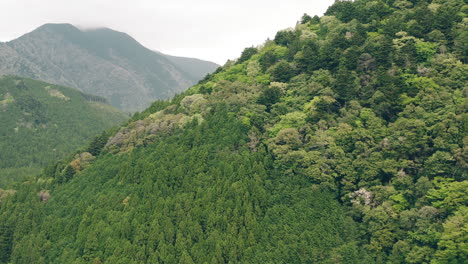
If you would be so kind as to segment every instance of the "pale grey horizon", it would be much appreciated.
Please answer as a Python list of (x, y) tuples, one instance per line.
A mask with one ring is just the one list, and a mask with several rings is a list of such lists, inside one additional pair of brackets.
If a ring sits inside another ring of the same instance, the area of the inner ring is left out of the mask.
[(294, 26), (304, 13), (321, 16), (334, 1), (330, 0), (321, 1), (293, 0), (286, 1), (274, 0), (239, 0), (235, 1), (205, 0), (194, 1), (182, 0), (163, 1), (139, 0), (82, 0), (78, 1), (56, 0), (0, 0), (0, 41), (5, 42), (15, 39), (46, 23), (69, 23), (82, 28), (96, 28), (105, 27), (127, 33), (147, 48), (171, 55), (189, 57), (215, 62), (222, 65), (228, 60), (237, 58), (245, 47), (261, 45), (266, 39), (274, 37), (277, 31)]

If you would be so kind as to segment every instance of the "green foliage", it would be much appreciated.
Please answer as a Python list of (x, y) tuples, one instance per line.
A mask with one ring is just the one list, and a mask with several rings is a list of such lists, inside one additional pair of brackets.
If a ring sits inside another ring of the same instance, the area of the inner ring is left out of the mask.
[(306, 123), (306, 114), (305, 114), (301, 112), (292, 112), (285, 115), (281, 116), (280, 117), (280, 121), (277, 123), (275, 125), (271, 130), (272, 135), (276, 135), (280, 130), (287, 128), (299, 128), (305, 125)]
[(245, 48), (241, 55), (241, 56), (237, 61), (237, 63), (242, 63), (249, 60), (252, 56), (258, 53), (258, 49), (254, 47), (248, 47), (250, 48)]
[(270, 44), (261, 52), (259, 60), (258, 60), (263, 71), (265, 71), (271, 66), (277, 62), (285, 57), (288, 50), (286, 47), (282, 47), (272, 44)]
[(334, 15), (339, 19), (344, 22), (348, 22), (357, 17), (358, 13), (357, 15), (356, 5), (354, 4), (350, 1), (337, 1), (335, 4), (328, 8), (328, 9), (325, 15)]
[[(167, 102), (158, 102), (119, 129), (99, 137), (81, 153), (70, 159), (56, 163), (34, 181), (16, 186), (17, 192), (5, 190), (0, 205), (0, 234), (0, 250), (8, 255), (1, 260), (14, 263), (37, 260), (46, 263), (414, 263), (466, 263), (467, 181), (467, 155), (466, 72), (461, 16), (467, 16), (461, 1), (405, 1), (357, 0), (336, 2), (323, 18), (317, 19), (305, 16), (296, 29), (279, 32), (274, 41), (268, 41), (251, 56), (247, 50), (242, 62), (227, 64), (188, 91)], [(2, 97), (0, 107), (10, 107), (15, 96)]]
[(279, 31), (276, 35), (274, 39), (274, 42), (279, 45), (282, 46), (290, 46), (295, 40), (296, 39), (299, 32), (298, 32), (286, 30), (284, 31)]
[(319, 49), (319, 47), (316, 43), (312, 41), (308, 41), (303, 47), (301, 51), (296, 54), (295, 59), (297, 62), (297, 68), (303, 72), (310, 73), (320, 68)]
[(301, 19), (301, 24), (305, 24), (312, 21), (313, 20), (312, 17), (305, 13), (304, 14)]
[(419, 60), (425, 62), (423, 61), (428, 61), (433, 56), (437, 53), (437, 49), (439, 45), (438, 43), (423, 42), (419, 42), (415, 45)]
[(294, 75), (295, 77), (295, 71), (293, 67), (287, 62), (283, 60), (282, 60), (270, 68), (269, 73), (270, 71), (271, 80), (277, 82), (288, 82)]
[[(13, 242), (14, 248), (9, 261), (16, 263), (40, 259), (44, 262), (67, 261), (74, 260), (81, 262), (99, 261), (105, 263), (125, 259), (125, 263), (156, 262), (172, 262), (201, 263), (214, 261), (251, 263), (279, 261), (284, 262), (304, 262), (312, 261), (325, 263), (337, 256), (354, 263), (360, 263), (361, 252), (355, 245), (357, 237), (356, 225), (343, 209), (330, 191), (323, 187), (300, 186), (272, 168), (272, 157), (264, 151), (251, 152), (246, 144), (247, 129), (228, 112), (228, 107), (220, 105), (204, 123), (175, 133), (154, 144), (135, 149), (132, 153), (117, 155), (104, 155), (89, 168), (66, 184), (55, 187), (51, 194), (53, 198), (46, 203), (38, 201), (36, 195), (19, 197), (22, 201), (9, 201), (1, 206), (0, 222), (16, 222), (15, 231), (24, 230), (22, 239), (10, 241), (10, 231), (1, 231), (8, 251)], [(9, 210), (22, 210), (14, 207), (22, 202), (28, 202), (32, 215), (3, 214)], [(22, 229), (20, 222), (27, 220), (41, 227), (40, 231)], [(18, 191), (27, 193), (29, 185)]]
[(457, 212), (455, 212), (453, 216), (449, 217), (443, 225), (444, 231), (442, 232), (440, 241), (438, 242), (438, 246), (439, 250), (435, 254), (435, 258), (432, 263), (462, 263), (468, 259), (467, 245), (468, 227), (468, 209), (466, 206), (462, 206)]
[[(126, 117), (121, 113), (108, 105), (85, 98), (83, 93), (69, 88), (54, 86), (45, 83), (17, 77), (6, 76), (0, 79), (0, 98), (4, 98), (5, 103), (0, 107), (0, 120), (2, 124), (0, 131), (0, 185), (34, 175), (37, 170), (60, 158), (64, 158), (93, 137), (99, 132), (123, 121)], [(96, 144), (104, 145), (107, 138), (102, 138)], [(98, 152), (98, 145), (92, 152)]]
[(0, 185), (1, 187), (8, 186), (17, 181), (19, 181), (40, 174), (42, 168), (38, 166), (36, 167), (25, 167), (5, 168), (1, 168), (0, 171)]
[(438, 178), (434, 179), (435, 189), (429, 190), (427, 197), (430, 202), (431, 200), (433, 207), (440, 208), (449, 214), (457, 210), (462, 206), (468, 204), (468, 198), (466, 194), (466, 190), (468, 189), (468, 181), (458, 182), (452, 180), (454, 179)]
[(281, 92), (280, 88), (276, 86), (271, 86), (273, 87), (268, 87), (262, 90), (262, 91), (257, 101), (260, 104), (265, 105), (269, 110), (272, 105), (273, 105), (279, 101), (281, 97)]

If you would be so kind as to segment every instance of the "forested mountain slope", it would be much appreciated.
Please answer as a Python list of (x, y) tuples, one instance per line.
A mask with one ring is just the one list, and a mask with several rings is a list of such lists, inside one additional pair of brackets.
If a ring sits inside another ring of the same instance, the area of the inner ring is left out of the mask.
[(177, 56), (173, 56), (165, 54), (163, 54), (165, 57), (185, 72), (191, 76), (193, 80), (199, 81), (208, 74), (212, 73), (220, 66), (214, 63), (194, 58), (190, 58)]
[(467, 263), (468, 188), (467, 173), (467, 125), (466, 6), (463, 1), (337, 1), (322, 18), (304, 16), (295, 29), (278, 32), (274, 39), (257, 48), (247, 48), (238, 60), (226, 65), (171, 101), (158, 101), (110, 136), (104, 134), (82, 150), (82, 156), (92, 155), (95, 159), (85, 163), (80, 156), (73, 156), (50, 167), (36, 180), (3, 192), (0, 210), (0, 262), (20, 263)]
[(94, 94), (104, 97), (114, 106), (126, 111), (134, 112), (142, 110), (147, 107), (156, 99), (165, 99), (185, 90), (209, 73), (213, 72), (218, 67), (214, 63), (186, 58), (180, 58), (185, 63), (174, 63), (171, 56), (151, 51), (126, 34), (105, 28), (89, 30), (81, 30), (69, 24), (46, 24), (33, 31), (7, 43), (0, 43), (0, 74), (9, 74), (27, 77), (76, 88), (88, 93)]
[(2, 76), (0, 80), (0, 188), (6, 183), (32, 173), (60, 158), (64, 158), (98, 134), (114, 125), (118, 125), (127, 118), (124, 114), (107, 104), (104, 98), (86, 94), (76, 90), (20, 77)]

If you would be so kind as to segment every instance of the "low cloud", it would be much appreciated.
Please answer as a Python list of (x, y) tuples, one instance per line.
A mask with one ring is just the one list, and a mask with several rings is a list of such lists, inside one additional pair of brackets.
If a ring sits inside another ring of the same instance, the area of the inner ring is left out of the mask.
[(9, 41), (46, 23), (70, 23), (85, 29), (107, 27), (127, 33), (149, 48), (173, 55), (193, 57), (212, 61), (222, 64), (227, 60), (236, 58), (245, 47), (262, 44), (267, 38), (272, 38), (278, 30), (294, 26), (304, 12), (313, 15), (322, 15), (333, 0), (320, 1), (300, 0), (281, 1), (277, 0), (242, 0), (225, 2), (217, 0), (202, 0), (198, 1), (180, 0), (165, 1), (139, 0), (128, 1), (122, 0), (88, 0), (74, 1), (52, 0), (1, 0), (0, 8), (0, 41)]

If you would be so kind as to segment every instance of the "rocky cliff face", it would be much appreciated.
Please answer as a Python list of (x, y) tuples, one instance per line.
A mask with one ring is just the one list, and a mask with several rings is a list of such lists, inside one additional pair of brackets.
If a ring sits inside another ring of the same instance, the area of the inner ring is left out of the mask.
[(175, 63), (172, 57), (147, 49), (125, 33), (118, 32), (108, 29), (98, 29), (87, 31), (83, 31), (69, 24), (47, 24), (32, 32), (10, 42), (0, 44), (0, 75), (13, 74), (38, 79), (52, 83), (74, 87), (86, 92), (102, 96), (108, 99), (111, 104), (126, 111), (138, 111), (143, 109), (156, 99), (165, 99), (183, 91), (217, 67), (214, 63), (186, 58), (182, 58), (184, 63)]

